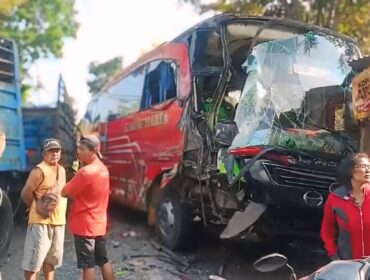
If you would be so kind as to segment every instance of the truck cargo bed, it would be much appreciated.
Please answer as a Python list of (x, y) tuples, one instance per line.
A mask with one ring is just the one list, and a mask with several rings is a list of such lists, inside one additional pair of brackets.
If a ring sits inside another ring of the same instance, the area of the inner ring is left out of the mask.
[(42, 158), (42, 149), (41, 149), (43, 140), (47, 138), (56, 138), (61, 141), (63, 149), (62, 161), (60, 162), (65, 166), (71, 166), (75, 158), (76, 148), (76, 143), (74, 119), (73, 112), (66, 103), (60, 103), (56, 108), (45, 107), (23, 108), (23, 119), (25, 143), (27, 154), (27, 168), (29, 169), (36, 165)]

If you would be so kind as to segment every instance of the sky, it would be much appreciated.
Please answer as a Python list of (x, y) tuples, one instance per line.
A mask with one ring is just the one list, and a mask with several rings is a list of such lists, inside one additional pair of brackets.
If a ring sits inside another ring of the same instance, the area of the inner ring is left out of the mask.
[(185, 30), (203, 19), (212, 16), (208, 14), (198, 15), (191, 5), (182, 3), (181, 0), (100, 0), (76, 0), (77, 19), (80, 24), (76, 39), (67, 39), (63, 49), (63, 57), (59, 59), (41, 59), (30, 68), (30, 74), (32, 78), (32, 83), (42, 85), (42, 89), (32, 94), (30, 101), (38, 105), (46, 105), (53, 104), (56, 100), (56, 92), (59, 75), (62, 74), (69, 94), (73, 96), (76, 102), (75, 107), (78, 111), (78, 119), (83, 116), (90, 98), (86, 82), (88, 78), (88, 64), (93, 61), (104, 62), (116, 56), (122, 56), (124, 60), (124, 66), (131, 64), (145, 51), (151, 50), (153, 44), (159, 44), (172, 39)]

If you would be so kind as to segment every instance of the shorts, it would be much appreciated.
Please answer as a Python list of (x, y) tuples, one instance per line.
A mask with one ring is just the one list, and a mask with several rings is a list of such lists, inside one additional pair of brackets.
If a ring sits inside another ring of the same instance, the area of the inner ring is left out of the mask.
[(22, 264), (22, 268), (26, 271), (36, 272), (40, 271), (44, 263), (52, 265), (56, 268), (62, 266), (64, 242), (65, 230), (65, 225), (57, 225), (35, 224), (29, 224), (27, 230), (25, 243), (24, 250), (24, 254)]
[(77, 264), (78, 268), (86, 269), (87, 268), (94, 268), (97, 264), (97, 266), (101, 266), (108, 263), (107, 253), (106, 246), (106, 241), (104, 236), (90, 237), (81, 236), (77, 235), (74, 235), (74, 240), (76, 252), (77, 260)]

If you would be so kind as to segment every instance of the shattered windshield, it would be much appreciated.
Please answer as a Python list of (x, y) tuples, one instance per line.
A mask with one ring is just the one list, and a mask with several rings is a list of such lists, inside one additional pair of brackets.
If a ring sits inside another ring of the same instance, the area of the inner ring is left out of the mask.
[(236, 113), (235, 118), (239, 131), (232, 144), (231, 148), (262, 145), (283, 146), (287, 148), (321, 152), (340, 155), (348, 149), (348, 142), (338, 133), (332, 133), (328, 128), (336, 129), (338, 119), (337, 112), (343, 111), (347, 100), (347, 92), (343, 85), (345, 79), (351, 70), (347, 62), (355, 56), (356, 46), (339, 38), (315, 34), (311, 32), (303, 35), (298, 35), (288, 39), (271, 41), (258, 44), (242, 66), (248, 74)]

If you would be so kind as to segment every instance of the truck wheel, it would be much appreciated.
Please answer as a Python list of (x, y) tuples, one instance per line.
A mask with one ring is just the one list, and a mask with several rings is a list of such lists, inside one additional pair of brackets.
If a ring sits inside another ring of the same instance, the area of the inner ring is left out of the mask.
[(192, 220), (192, 211), (188, 204), (181, 202), (178, 194), (172, 190), (165, 190), (159, 199), (157, 206), (157, 218), (155, 226), (156, 232), (160, 239), (166, 247), (172, 250), (179, 250), (188, 248), (195, 243), (193, 243), (194, 235), (194, 226)]
[(0, 228), (0, 264), (2, 264), (5, 260), (7, 256), (8, 250), (10, 244), (12, 231), (13, 231), (13, 218), (12, 207), (9, 199), (7, 195), (4, 191), (0, 189), (0, 219), (1, 223)]

